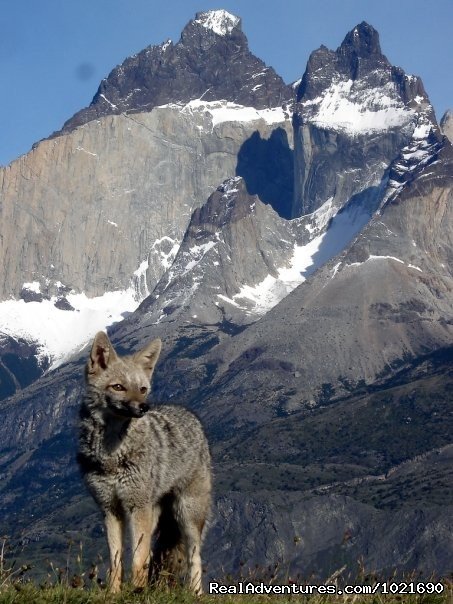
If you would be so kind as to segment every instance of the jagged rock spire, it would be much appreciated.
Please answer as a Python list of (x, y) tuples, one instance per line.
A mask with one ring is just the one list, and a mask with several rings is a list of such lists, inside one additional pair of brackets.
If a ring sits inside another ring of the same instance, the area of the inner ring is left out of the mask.
[(348, 54), (353, 53), (360, 57), (368, 57), (374, 55), (380, 55), (382, 54), (380, 46), (379, 35), (377, 31), (370, 25), (364, 21), (363, 21), (347, 34), (337, 51), (338, 54)]
[(247, 39), (241, 28), (241, 19), (224, 10), (200, 12), (183, 29), (180, 40), (175, 44), (169, 41), (157, 46), (151, 46), (126, 60), (114, 69), (102, 82), (90, 106), (81, 110), (65, 123), (62, 130), (54, 135), (66, 133), (83, 124), (106, 115), (150, 111), (156, 106), (172, 103), (184, 103), (201, 98), (206, 101), (224, 100), (259, 109), (278, 106), (293, 99), (293, 91), (272, 68), (267, 66), (250, 52)]

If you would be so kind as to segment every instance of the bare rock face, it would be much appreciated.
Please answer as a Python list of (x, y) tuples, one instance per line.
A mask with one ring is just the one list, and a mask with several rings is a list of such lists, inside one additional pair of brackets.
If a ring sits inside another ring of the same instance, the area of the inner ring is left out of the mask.
[(449, 138), (450, 142), (453, 142), (453, 110), (450, 109), (445, 112), (440, 121), (440, 127), (443, 134)]
[(291, 87), (287, 86), (271, 67), (267, 66), (250, 52), (246, 36), (242, 32), (241, 19), (223, 10), (200, 13), (186, 25), (177, 44), (169, 40), (161, 45), (149, 47), (127, 59), (103, 80), (90, 106), (80, 111), (64, 124), (61, 133), (69, 132), (83, 124), (106, 115), (150, 111), (155, 107), (169, 103), (184, 103), (201, 98), (206, 101), (223, 100), (260, 109), (279, 106), (292, 100), (293, 95)]
[(280, 267), (285, 265), (290, 257), (295, 240), (294, 230), (289, 222), (279, 217), (270, 205), (266, 205), (256, 196), (248, 195), (245, 182), (241, 177), (235, 177), (224, 182), (209, 198), (205, 205), (195, 210), (175, 260), (150, 295), (142, 304), (137, 312), (147, 324), (155, 323), (162, 327), (169, 321), (175, 326), (175, 317), (178, 316), (178, 324), (185, 320), (194, 321), (198, 324), (218, 324), (224, 319), (232, 320), (237, 326), (257, 319), (255, 314), (247, 311), (247, 300), (234, 299), (243, 285), (258, 283), (270, 275), (276, 275)]
[[(277, 126), (268, 123), (257, 113), (250, 121), (243, 121), (232, 111), (231, 117), (214, 124), (212, 114), (207, 111), (209, 104), (192, 108), (158, 108), (151, 112), (132, 116), (109, 116), (85, 125), (67, 135), (41, 142), (35, 149), (0, 171), (2, 237), (0, 248), (3, 270), (0, 299), (20, 296), (25, 282), (37, 282), (44, 296), (61, 295), (61, 287), (94, 296), (110, 291), (126, 289), (135, 283), (138, 299), (142, 299), (154, 286), (173, 259), (194, 211), (225, 178), (235, 174), (238, 154), (246, 141), (257, 131), (265, 141)], [(133, 275), (143, 265), (144, 279)], [(215, 107), (221, 113), (222, 104)], [(283, 113), (280, 122), (285, 125)]]
[[(451, 229), (453, 192), (451, 172), (453, 157), (451, 145), (446, 141), (440, 152), (433, 154), (427, 164), (419, 167), (418, 175), (396, 193), (391, 182), (387, 190), (388, 199), (350, 247), (304, 282), (261, 319), (208, 356), (209, 362), (216, 360), (218, 369), (215, 382), (211, 383), (208, 407), (212, 413), (218, 399), (229, 400), (232, 404), (228, 414), (228, 424), (237, 413), (237, 423), (267, 421), (268, 414), (290, 413), (298, 409), (341, 397), (363, 384), (372, 384), (404, 365), (406, 361), (450, 346), (453, 338), (452, 311), (452, 233)], [(259, 416), (253, 413), (258, 401), (261, 411)], [(253, 379), (243, 380), (244, 372), (253, 375)], [(282, 386), (277, 392), (274, 384)]]
[(295, 196), (292, 216), (299, 216), (312, 212), (330, 199), (338, 209), (360, 191), (378, 187), (387, 177), (386, 169), (404, 146), (408, 145), (412, 137), (419, 138), (433, 132), (440, 137), (432, 108), (419, 78), (407, 75), (399, 68), (392, 66), (381, 52), (378, 33), (368, 23), (362, 23), (350, 31), (337, 51), (332, 51), (323, 46), (311, 54), (306, 70), (297, 91), (297, 103), (294, 117), (295, 135)]

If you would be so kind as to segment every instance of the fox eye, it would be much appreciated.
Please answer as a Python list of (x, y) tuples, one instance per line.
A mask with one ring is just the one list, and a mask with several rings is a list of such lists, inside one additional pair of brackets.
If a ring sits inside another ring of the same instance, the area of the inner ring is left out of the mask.
[(140, 393), (145, 394), (147, 392), (147, 388), (145, 387), (141, 387), (140, 389)]
[(119, 384), (115, 384), (111, 385), (111, 388), (116, 391), (125, 391), (126, 389), (123, 385)]

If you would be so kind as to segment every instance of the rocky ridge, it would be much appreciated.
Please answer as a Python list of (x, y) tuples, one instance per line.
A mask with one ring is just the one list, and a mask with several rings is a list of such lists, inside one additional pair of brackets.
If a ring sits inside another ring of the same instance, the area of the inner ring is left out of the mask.
[(286, 85), (271, 67), (267, 66), (250, 52), (246, 36), (242, 33), (241, 19), (223, 10), (196, 13), (196, 17), (186, 25), (178, 42), (174, 43), (170, 40), (156, 46), (150, 46), (134, 56), (128, 58), (103, 80), (90, 106), (76, 113), (54, 136), (69, 132), (81, 125), (111, 114), (150, 112), (154, 107), (170, 103), (184, 104), (196, 99), (207, 101), (225, 100), (240, 105), (262, 109), (276, 107), (292, 101), (293, 95), (291, 87)]
[[(239, 423), (268, 421), (269, 417), (346, 396), (357, 387), (373, 383), (405, 364), (408, 360), (450, 345), (452, 340), (452, 319), (451, 294), (453, 290), (451, 214), (452, 210), (452, 150), (448, 142), (429, 165), (424, 167), (418, 177), (380, 210), (346, 250), (327, 263), (287, 296), (258, 322), (207, 355), (206, 361), (218, 367), (215, 378), (211, 378), (205, 404), (218, 421), (223, 408), (215, 401), (228, 400), (232, 405), (225, 417), (225, 429), (232, 425), (232, 416), (236, 416)], [(244, 381), (242, 371), (253, 374), (253, 380)], [(261, 414), (253, 413), (258, 399)], [(277, 391), (273, 384), (278, 384), (282, 387)]]

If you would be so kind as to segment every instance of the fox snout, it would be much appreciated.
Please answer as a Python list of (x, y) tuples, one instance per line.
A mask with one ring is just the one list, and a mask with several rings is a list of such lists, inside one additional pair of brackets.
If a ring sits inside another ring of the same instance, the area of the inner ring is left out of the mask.
[(108, 399), (108, 406), (110, 410), (114, 413), (123, 417), (132, 418), (138, 418), (142, 417), (149, 411), (150, 407), (146, 402), (140, 402), (133, 400), (118, 400)]
[(149, 411), (150, 407), (148, 404), (143, 402), (138, 404), (134, 401), (130, 402), (126, 402), (124, 407), (128, 408), (131, 413), (133, 417), (141, 417), (143, 416)]

